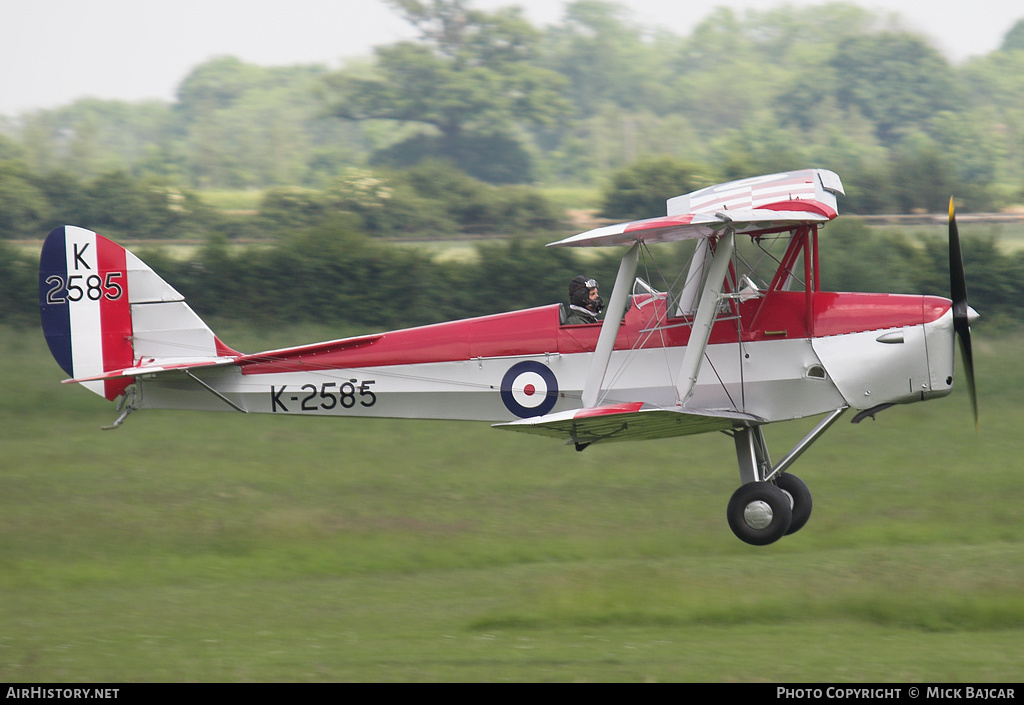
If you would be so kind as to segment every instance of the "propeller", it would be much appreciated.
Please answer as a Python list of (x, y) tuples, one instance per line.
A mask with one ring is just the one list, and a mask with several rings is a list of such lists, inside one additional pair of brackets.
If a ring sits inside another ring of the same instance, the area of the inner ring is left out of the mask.
[(952, 303), (954, 329), (959, 341), (975, 423), (977, 431), (979, 422), (970, 331), (970, 320), (977, 315), (969, 306), (968, 301), (965, 273), (958, 229), (955, 217), (954, 202), (952, 196), (949, 203), (949, 255), (950, 287)]

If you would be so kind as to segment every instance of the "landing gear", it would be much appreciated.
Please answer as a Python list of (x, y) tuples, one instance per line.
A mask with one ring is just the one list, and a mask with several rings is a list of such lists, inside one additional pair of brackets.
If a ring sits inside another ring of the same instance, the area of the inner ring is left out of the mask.
[(736, 536), (745, 542), (754, 545), (766, 545), (776, 541), (788, 532), (793, 518), (791, 500), (788, 494), (769, 482), (751, 482), (740, 487), (733, 495), (728, 505), (728, 518), (729, 524)]
[(787, 473), (776, 476), (775, 483), (777, 487), (790, 495), (792, 503), (792, 520), (786, 534), (793, 534), (804, 526), (810, 517), (812, 508), (812, 497), (807, 485), (797, 476)]
[(784, 471), (844, 413), (844, 407), (834, 411), (823, 420), (777, 464), (772, 464), (761, 426), (738, 428), (731, 432), (734, 439), (742, 484), (729, 501), (727, 514), (730, 527), (739, 539), (753, 545), (767, 545), (801, 529), (810, 518), (812, 507), (811, 494), (805, 483), (797, 477)]

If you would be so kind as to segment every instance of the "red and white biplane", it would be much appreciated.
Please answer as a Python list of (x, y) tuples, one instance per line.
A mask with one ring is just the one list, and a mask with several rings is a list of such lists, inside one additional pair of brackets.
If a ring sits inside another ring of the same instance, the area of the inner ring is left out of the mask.
[[(958, 234), (950, 205), (951, 297), (827, 292), (819, 288), (818, 229), (836, 216), (842, 183), (834, 172), (816, 169), (751, 178), (710, 187), (668, 200), (666, 216), (599, 228), (550, 244), (555, 247), (626, 247), (602, 323), (566, 325), (564, 303), (252, 354), (242, 354), (223, 344), (178, 293), (132, 253), (89, 230), (66, 225), (51, 232), (43, 245), (39, 275), (43, 328), (54, 358), (74, 381), (121, 405), (118, 426), (130, 411), (145, 408), (215, 410), (280, 414), (490, 420), (499, 429), (561, 438), (581, 450), (593, 443), (661, 438), (719, 431), (734, 437), (741, 482), (728, 504), (729, 525), (741, 540), (762, 546), (801, 529), (811, 514), (811, 494), (788, 468), (850, 408), (857, 411), (855, 422), (890, 406), (943, 397), (953, 390), (955, 336), (959, 336), (976, 420), (969, 324), (977, 314), (968, 306)], [(641, 255), (649, 257), (653, 243), (695, 241), (690, 261), (662, 291), (636, 276)], [(822, 419), (778, 461), (771, 460), (763, 432), (765, 424), (822, 415)]]

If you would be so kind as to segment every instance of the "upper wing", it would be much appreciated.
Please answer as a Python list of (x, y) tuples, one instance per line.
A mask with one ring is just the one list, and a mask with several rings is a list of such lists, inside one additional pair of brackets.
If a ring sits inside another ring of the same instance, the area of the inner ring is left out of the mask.
[(739, 426), (748, 426), (763, 423), (764, 419), (748, 414), (725, 410), (662, 408), (639, 402), (626, 403), (572, 410), (494, 425), (495, 428), (560, 438), (582, 445), (605, 441), (646, 440), (726, 430)]
[(717, 236), (728, 229), (738, 233), (757, 234), (791, 229), (798, 226), (825, 222), (837, 216), (836, 193), (844, 193), (841, 181), (835, 173), (820, 168), (767, 175), (720, 184), (670, 199), (667, 203), (667, 215), (659, 217), (602, 227), (552, 243), (548, 246), (602, 246), (631, 244), (638, 241), (653, 243)]
[(728, 229), (738, 233), (763, 233), (786, 230), (802, 225), (826, 222), (830, 219), (819, 213), (807, 211), (781, 211), (762, 209), (739, 211), (723, 211), (713, 214), (703, 214), (691, 213), (673, 216), (665, 216), (601, 227), (551, 243), (547, 246), (587, 247), (625, 245), (637, 242), (656, 243), (709, 237), (717, 235)]

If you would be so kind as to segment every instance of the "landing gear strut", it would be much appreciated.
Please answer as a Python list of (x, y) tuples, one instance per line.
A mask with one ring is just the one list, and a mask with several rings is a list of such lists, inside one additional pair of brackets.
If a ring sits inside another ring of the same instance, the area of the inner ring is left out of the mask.
[(794, 475), (789, 474), (784, 471), (846, 411), (845, 407), (833, 411), (823, 420), (777, 464), (772, 464), (761, 427), (757, 426), (737, 429), (733, 432), (742, 484), (729, 501), (727, 515), (730, 527), (739, 539), (753, 545), (767, 545), (802, 528), (810, 518), (812, 507), (811, 494), (805, 483)]

